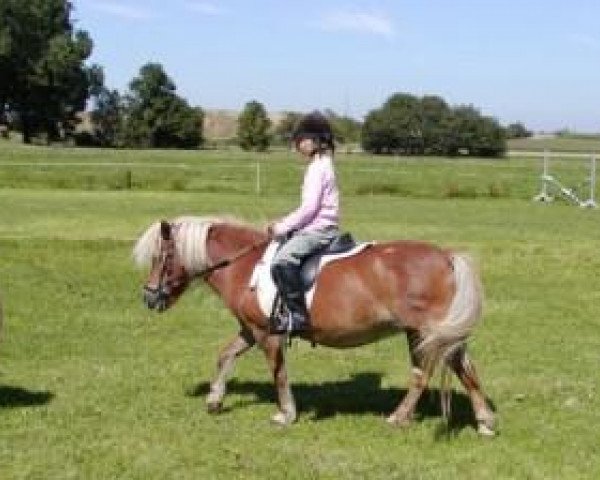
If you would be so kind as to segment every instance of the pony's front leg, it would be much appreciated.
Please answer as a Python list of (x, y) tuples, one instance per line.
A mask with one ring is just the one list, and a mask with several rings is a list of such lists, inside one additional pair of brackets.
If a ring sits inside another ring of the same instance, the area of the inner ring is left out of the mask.
[(272, 416), (271, 420), (278, 425), (286, 426), (292, 424), (296, 419), (297, 415), (295, 401), (289, 384), (285, 362), (285, 353), (284, 349), (285, 341), (285, 337), (269, 335), (261, 343), (261, 347), (265, 353), (266, 358), (273, 375), (278, 397), (278, 403), (279, 411)]
[(207, 408), (210, 413), (216, 413), (221, 410), (223, 398), (226, 392), (226, 384), (228, 377), (233, 369), (236, 358), (243, 354), (255, 344), (255, 340), (252, 334), (248, 331), (242, 330), (239, 334), (224, 347), (220, 352), (217, 364), (217, 373), (210, 387), (210, 391), (206, 400)]

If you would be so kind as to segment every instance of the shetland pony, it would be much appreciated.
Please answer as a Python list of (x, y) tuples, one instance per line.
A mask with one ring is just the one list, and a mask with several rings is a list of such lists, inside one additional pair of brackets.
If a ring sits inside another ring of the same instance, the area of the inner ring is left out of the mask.
[[(453, 371), (469, 394), (479, 431), (483, 435), (494, 435), (494, 415), (488, 406), (472, 362), (467, 355), (465, 342), (481, 316), (482, 287), (476, 272), (464, 255), (426, 243), (413, 241), (394, 241), (374, 244), (357, 255), (330, 263), (319, 274), (310, 310), (311, 329), (300, 336), (315, 344), (338, 348), (357, 347), (391, 335), (403, 333), (407, 336), (412, 370), (408, 392), (387, 419), (391, 425), (409, 425), (417, 403), (437, 364)], [(161, 311), (170, 308), (195, 278), (201, 277), (223, 301), (239, 323), (240, 331), (220, 352), (217, 371), (207, 398), (208, 411), (219, 412), (226, 390), (226, 382), (237, 358), (257, 344), (264, 352), (273, 376), (278, 398), (278, 409), (271, 419), (282, 426), (296, 421), (297, 412), (285, 365), (285, 337), (269, 333), (268, 320), (259, 308), (256, 292), (250, 287), (250, 278), (269, 240), (263, 232), (235, 220), (216, 218), (183, 217), (152, 224), (134, 246), (134, 256), (138, 264), (152, 267), (144, 287), (144, 301), (149, 308)], [(442, 389), (443, 412), (449, 408), (448, 385)]]

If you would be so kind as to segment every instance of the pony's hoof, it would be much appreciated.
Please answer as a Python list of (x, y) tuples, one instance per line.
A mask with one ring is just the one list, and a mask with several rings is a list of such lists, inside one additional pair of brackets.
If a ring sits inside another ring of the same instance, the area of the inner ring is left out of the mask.
[(207, 412), (210, 414), (217, 414), (222, 412), (222, 402), (208, 402), (207, 405)]
[(403, 415), (397, 416), (399, 415), (391, 415), (386, 418), (386, 422), (390, 425), (396, 427), (405, 428), (409, 426), (412, 420), (408, 417)]
[(288, 426), (294, 423), (295, 418), (292, 415), (279, 411), (271, 417), (271, 422), (276, 425), (283, 426)]
[(497, 434), (494, 430), (484, 423), (480, 423), (478, 424), (478, 428), (477, 430), (479, 435), (490, 438), (491, 437), (493, 437)]

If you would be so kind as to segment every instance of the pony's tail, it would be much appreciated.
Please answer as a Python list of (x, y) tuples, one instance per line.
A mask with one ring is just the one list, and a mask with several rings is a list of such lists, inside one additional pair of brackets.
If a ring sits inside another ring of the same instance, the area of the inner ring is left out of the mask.
[(446, 314), (442, 320), (428, 325), (424, 331), (417, 349), (423, 357), (425, 367), (431, 372), (440, 361), (444, 366), (449, 357), (462, 346), (481, 317), (483, 298), (483, 289), (477, 272), (473, 266), (470, 258), (465, 255), (454, 253), (451, 258), (456, 289), (454, 297)]

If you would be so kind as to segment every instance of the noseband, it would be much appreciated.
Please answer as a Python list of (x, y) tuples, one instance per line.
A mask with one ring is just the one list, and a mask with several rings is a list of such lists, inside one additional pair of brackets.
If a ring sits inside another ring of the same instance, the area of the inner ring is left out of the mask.
[(162, 263), (157, 284), (157, 287), (154, 288), (147, 285), (144, 286), (144, 291), (149, 294), (155, 297), (158, 310), (164, 310), (166, 307), (168, 297), (170, 293), (182, 283), (181, 281), (175, 282), (169, 278), (170, 271), (172, 267), (172, 263), (175, 255), (174, 253), (174, 249), (170, 249), (163, 254)]

